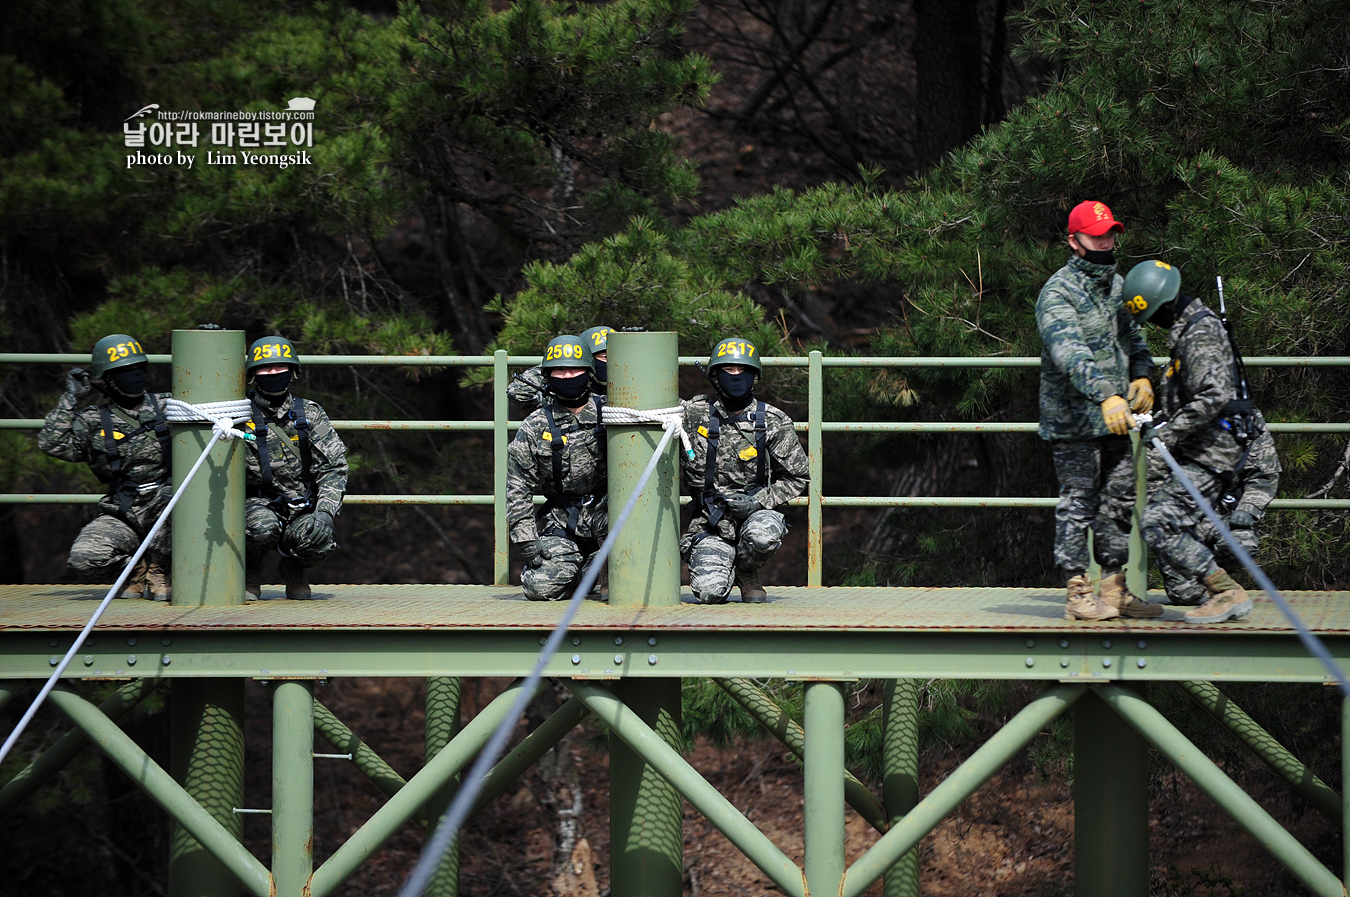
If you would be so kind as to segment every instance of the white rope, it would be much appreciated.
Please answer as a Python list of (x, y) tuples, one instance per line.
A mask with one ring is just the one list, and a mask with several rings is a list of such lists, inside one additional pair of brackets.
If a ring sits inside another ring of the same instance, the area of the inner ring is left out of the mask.
[(602, 421), (608, 425), (628, 425), (649, 423), (658, 424), (667, 429), (672, 429), (678, 434), (687, 457), (692, 460), (694, 456), (689, 437), (683, 426), (684, 416), (683, 405), (665, 408), (642, 410), (605, 404), (602, 411)]
[(192, 480), (217, 442), (236, 438), (253, 439), (253, 435), (234, 428), (234, 424), (248, 420), (251, 412), (249, 400), (234, 400), (196, 405), (169, 398), (166, 402), (165, 415), (168, 420), (179, 423), (208, 421), (213, 424), (211, 438), (117, 579), (3, 745), (0, 749), (0, 764), (7, 756), (30, 721), (80, 649), (96, 624), (115, 596), (120, 592), (132, 571), (163, 526), (185, 489)]

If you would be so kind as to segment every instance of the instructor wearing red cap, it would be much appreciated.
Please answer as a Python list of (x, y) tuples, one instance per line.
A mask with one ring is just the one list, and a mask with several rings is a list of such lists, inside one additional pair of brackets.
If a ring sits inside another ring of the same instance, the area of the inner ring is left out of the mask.
[[(1055, 559), (1067, 578), (1066, 619), (1103, 620), (1118, 617), (1157, 617), (1162, 607), (1142, 600), (1126, 590), (1123, 567), (1128, 558), (1130, 524), (1135, 498), (1133, 462), (1128, 432), (1135, 423), (1130, 411), (1142, 413), (1152, 409), (1151, 355), (1139, 329), (1122, 303), (1123, 278), (1116, 273), (1114, 251), (1117, 235), (1125, 230), (1103, 202), (1089, 201), (1077, 204), (1068, 216), (1068, 243), (1072, 253), (1066, 265), (1050, 277), (1038, 297), (1036, 315), (1043, 346), (1041, 370), (1039, 435), (1050, 444), (1059, 485), (1059, 500), (1056, 508)], [(1100, 598), (1087, 576), (1090, 557), (1087, 534), (1093, 531), (1093, 552), (1103, 571)]]

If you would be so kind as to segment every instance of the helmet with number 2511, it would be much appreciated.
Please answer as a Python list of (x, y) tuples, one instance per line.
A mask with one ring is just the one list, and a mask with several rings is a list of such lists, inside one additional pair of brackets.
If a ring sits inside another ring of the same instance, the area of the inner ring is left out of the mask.
[(757, 347), (749, 341), (735, 337), (731, 337), (721, 340), (713, 349), (709, 358), (708, 366), (710, 373), (715, 367), (735, 365), (750, 367), (758, 374), (762, 373), (762, 367)]
[(254, 341), (247, 350), (246, 375), (251, 376), (255, 369), (278, 364), (289, 365), (297, 375), (301, 367), (298, 359), (298, 352), (289, 340), (280, 336), (269, 336)]
[(90, 368), (90, 376), (96, 380), (112, 370), (138, 364), (148, 364), (148, 360), (140, 343), (132, 336), (125, 334), (110, 334), (97, 341), (92, 350), (92, 362)]
[(1132, 268), (1125, 278), (1122, 295), (1122, 301), (1137, 323), (1141, 325), (1149, 321), (1162, 306), (1177, 299), (1181, 284), (1181, 276), (1178, 268), (1162, 261), (1151, 260), (1140, 263)]

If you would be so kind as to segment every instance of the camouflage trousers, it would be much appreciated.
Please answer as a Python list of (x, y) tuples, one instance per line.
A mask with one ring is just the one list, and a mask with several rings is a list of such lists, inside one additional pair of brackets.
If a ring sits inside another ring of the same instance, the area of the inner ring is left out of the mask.
[[(1175, 474), (1170, 474), (1165, 481), (1151, 491), (1141, 524), (1143, 536), (1150, 551), (1157, 557), (1166, 582), (1191, 582), (1191, 587), (1181, 588), (1176, 594), (1185, 600), (1173, 603), (1202, 603), (1207, 596), (1202, 582), (1215, 558), (1211, 545), (1219, 538)], [(1200, 493), (1212, 504), (1218, 499), (1222, 486), (1216, 474), (1194, 462), (1179, 461), (1181, 468)], [(1247, 529), (1253, 541), (1251, 547), (1255, 546), (1255, 533)], [(1174, 595), (1174, 587), (1168, 586), (1169, 598)]]
[(681, 554), (689, 566), (691, 589), (697, 602), (708, 604), (722, 603), (726, 601), (734, 585), (736, 568), (752, 573), (767, 563), (780, 547), (788, 528), (784, 516), (777, 511), (758, 510), (736, 526), (736, 535), (734, 544), (721, 535), (697, 526), (692, 527), (681, 540)]
[(526, 597), (531, 600), (558, 600), (569, 596), (568, 591), (578, 580), (598, 548), (596, 541), (584, 539), (574, 540), (564, 535), (545, 535), (538, 540), (540, 553), (531, 566), (527, 564), (522, 570), (521, 577), (522, 588)]
[[(1202, 581), (1187, 571), (1176, 567), (1158, 557), (1158, 567), (1162, 575), (1166, 593), (1171, 604), (1195, 606), (1204, 603), (1210, 596)], [(1218, 564), (1231, 572), (1237, 561), (1228, 550), (1227, 545), (1208, 520), (1202, 517), (1195, 527), (1195, 537), (1210, 548)], [(1259, 544), (1259, 536), (1254, 528), (1234, 528), (1230, 530), (1236, 539), (1249, 554), (1254, 554)]]
[(250, 563), (259, 562), (271, 549), (276, 548), (285, 557), (290, 558), (307, 568), (321, 562), (337, 545), (332, 538), (316, 541), (311, 527), (298, 525), (313, 513), (301, 514), (285, 519), (270, 507), (266, 498), (250, 498), (246, 500), (245, 517), (246, 555)]
[(1089, 567), (1088, 530), (1093, 532), (1093, 546), (1097, 562), (1105, 567), (1121, 567), (1128, 559), (1130, 530), (1136, 492), (1132, 449), (1129, 437), (1111, 435), (1083, 441), (1051, 441), (1055, 471), (1059, 482), (1059, 500), (1055, 510), (1056, 525), (1054, 551), (1056, 564), (1070, 576), (1086, 571)]
[[(68, 563), (70, 569), (81, 573), (98, 574), (111, 570), (120, 570), (135, 552), (141, 543), (143, 534), (119, 518), (104, 513), (82, 528), (71, 547)], [(171, 547), (171, 525), (167, 520), (147, 550), (146, 558), (167, 565)], [(150, 530), (148, 525), (143, 532)], [(153, 526), (153, 517), (149, 525)]]

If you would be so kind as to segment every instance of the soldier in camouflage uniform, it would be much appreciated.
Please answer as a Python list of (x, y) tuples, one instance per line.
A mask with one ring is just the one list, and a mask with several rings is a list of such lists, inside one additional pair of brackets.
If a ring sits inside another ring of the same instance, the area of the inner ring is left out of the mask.
[[(542, 366), (535, 366), (513, 377), (507, 387), (507, 396), (527, 414), (539, 408), (548, 385)], [(607, 387), (607, 337), (613, 328), (602, 325), (584, 330), (579, 337), (590, 351), (594, 364), (593, 390), (596, 394), (604, 395)]]
[(756, 346), (746, 340), (728, 337), (713, 347), (707, 371), (717, 396), (701, 396), (684, 402), (684, 427), (690, 436), (694, 455), (683, 463), (686, 487), (694, 499), (695, 515), (681, 541), (682, 556), (689, 565), (691, 590), (701, 604), (725, 603), (734, 585), (739, 588), (742, 603), (763, 602), (768, 598), (757, 573), (779, 548), (787, 529), (784, 516), (774, 509), (804, 492), (809, 480), (809, 464), (790, 418), (782, 410), (755, 399), (751, 390), (762, 367)]
[[(1143, 601), (1126, 590), (1124, 572), (1135, 493), (1132, 453), (1128, 432), (1135, 423), (1130, 411), (1144, 413), (1152, 408), (1151, 355), (1138, 327), (1121, 304), (1122, 279), (1115, 271), (1114, 249), (1116, 234), (1124, 230), (1103, 203), (1082, 202), (1071, 211), (1068, 222), (1070, 261), (1047, 281), (1039, 296), (1035, 313), (1043, 346), (1040, 385), (1040, 436), (1049, 442), (1060, 487), (1056, 511), (1055, 560), (1067, 578), (1066, 619), (1103, 620), (1119, 616), (1154, 617), (1162, 613), (1162, 606)], [(1092, 527), (1094, 551), (1103, 573), (1100, 599), (1095, 595), (1089, 577), (1088, 528)]]
[[(1256, 527), (1277, 492), (1281, 469), (1274, 442), (1258, 409), (1254, 414), (1258, 434), (1249, 442), (1250, 450), (1241, 468), (1230, 475), (1233, 487), (1226, 486), (1215, 509), (1238, 541), (1249, 554), (1254, 554), (1260, 544)], [(1186, 572), (1159, 558), (1158, 564), (1169, 600), (1173, 605), (1198, 606), (1210, 597), (1203, 585)], [(1195, 522), (1195, 536), (1212, 550), (1222, 564), (1234, 563), (1226, 543), (1205, 516)], [(1149, 494), (1160, 489), (1171, 471), (1156, 450), (1149, 450)]]
[[(586, 345), (578, 336), (564, 335), (549, 342), (541, 368), (546, 384), (543, 406), (528, 415), (508, 448), (507, 493), (507, 518), (511, 543), (519, 545), (523, 562), (521, 581), (525, 596), (531, 600), (556, 600), (566, 597), (568, 589), (577, 581), (608, 532), (607, 475), (604, 427), (600, 424), (604, 398), (592, 394), (594, 363)], [(543, 495), (547, 502), (536, 509), (534, 495)]]
[(282, 554), (280, 566), (287, 599), (302, 600), (312, 597), (305, 569), (321, 562), (337, 545), (334, 534), (334, 518), (340, 513), (347, 483), (348, 469), (345, 447), (320, 404), (291, 396), (290, 383), (300, 370), (296, 348), (284, 337), (267, 337), (256, 341), (249, 347), (245, 371), (250, 383), (251, 419), (246, 426), (256, 439), (247, 442), (246, 557), (246, 592), (254, 599), (260, 598), (263, 561), (273, 547)]
[[(1228, 337), (1220, 318), (1193, 297), (1179, 295), (1181, 277), (1178, 269), (1159, 261), (1145, 261), (1131, 270), (1125, 282), (1124, 303), (1137, 322), (1168, 328), (1171, 359), (1161, 380), (1162, 414), (1142, 435), (1146, 442), (1161, 439), (1187, 477), (1211, 505), (1217, 505), (1228, 484), (1250, 459), (1247, 446), (1255, 447), (1258, 422), (1251, 400), (1238, 400), (1239, 368)], [(1170, 470), (1150, 496), (1141, 522), (1146, 545), (1179, 577), (1183, 576), (1191, 582), (1191, 591), (1202, 587), (1208, 600), (1185, 613), (1188, 623), (1210, 623), (1247, 617), (1253, 605), (1245, 590), (1219, 566), (1199, 524), (1205, 519), (1178, 476)]]
[[(168, 394), (152, 394), (144, 391), (148, 362), (138, 341), (126, 334), (113, 334), (95, 343), (90, 371), (75, 369), (67, 374), (66, 388), (56, 407), (47, 415), (37, 445), (45, 453), (64, 460), (86, 463), (109, 490), (98, 502), (99, 515), (80, 531), (70, 551), (68, 567), (84, 574), (101, 574), (119, 570), (133, 555), (172, 496), (170, 431), (163, 410)], [(148, 586), (153, 600), (170, 600), (170, 527), (167, 520), (127, 581), (120, 598), (142, 598)], [(108, 400), (90, 405), (94, 390), (104, 393)]]

